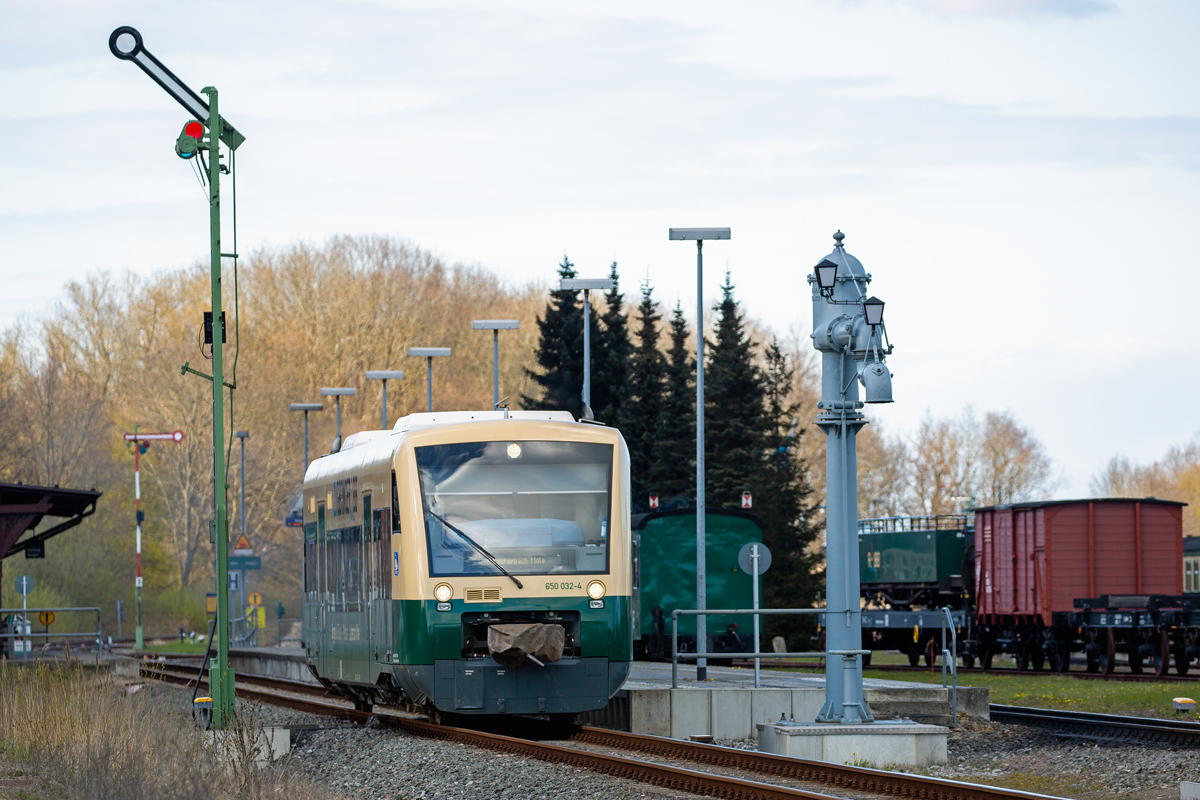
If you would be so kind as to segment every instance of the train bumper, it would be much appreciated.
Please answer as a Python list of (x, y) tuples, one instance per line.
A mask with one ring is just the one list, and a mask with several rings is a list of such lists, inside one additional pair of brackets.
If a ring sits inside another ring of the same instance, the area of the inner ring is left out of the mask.
[(617, 662), (601, 657), (584, 658), (568, 658), (540, 667), (530, 664), (515, 668), (504, 667), (490, 658), (456, 659), (439, 659), (432, 665), (413, 665), (393, 668), (395, 680), (408, 696), (420, 702), (432, 702), (440, 711), (467, 714), (569, 714), (602, 709), (630, 675), (631, 662)]

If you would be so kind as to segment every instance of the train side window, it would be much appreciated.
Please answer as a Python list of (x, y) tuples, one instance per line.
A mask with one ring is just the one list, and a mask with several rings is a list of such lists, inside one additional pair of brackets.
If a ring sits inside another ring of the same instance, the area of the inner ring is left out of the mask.
[(362, 508), (362, 562), (362, 597), (370, 600), (373, 596), (372, 590), (377, 569), (373, 555), (375, 550), (372, 546), (372, 528), (371, 495), (367, 491), (361, 496)]
[(329, 589), (326, 565), (328, 560), (327, 553), (326, 505), (322, 503), (317, 506), (317, 527), (316, 558), (314, 562), (314, 578), (316, 582), (317, 600), (324, 602)]
[(377, 548), (382, 567), (381, 572), (380, 597), (384, 599), (390, 599), (392, 595), (392, 580), (398, 575), (398, 565), (393, 561), (392, 552), (393, 535), (391, 531), (393, 525), (389, 510), (382, 510), (379, 540), (377, 544)]
[(304, 525), (304, 535), (305, 539), (304, 550), (305, 555), (304, 566), (304, 588), (306, 599), (310, 601), (316, 601), (317, 585), (317, 525), (314, 521)]

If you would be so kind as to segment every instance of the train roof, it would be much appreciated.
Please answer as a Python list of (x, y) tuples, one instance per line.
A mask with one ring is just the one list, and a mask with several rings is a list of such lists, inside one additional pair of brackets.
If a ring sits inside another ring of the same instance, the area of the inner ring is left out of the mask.
[[(647, 523), (655, 519), (673, 516), (696, 515), (696, 506), (660, 510), (642, 514), (632, 514), (631, 525), (634, 530), (643, 530)], [(708, 508), (706, 512), (706, 517), (713, 516), (733, 516), (749, 520), (761, 529), (765, 528), (759, 516), (740, 509)]]
[(1035, 509), (1089, 503), (1141, 503), (1182, 507), (1188, 505), (1184, 502), (1151, 497), (1110, 497), (1106, 498), (1089, 498), (1037, 501), (997, 505), (973, 508), (973, 512), (1008, 510)]
[(341, 449), (343, 451), (398, 433), (436, 426), (474, 422), (499, 421), (507, 419), (524, 421), (531, 420), (542, 420), (564, 422), (576, 422), (575, 418), (567, 411), (507, 411), (459, 411), (424, 413), (414, 413), (398, 419), (391, 430), (371, 430), (361, 431), (346, 437)]

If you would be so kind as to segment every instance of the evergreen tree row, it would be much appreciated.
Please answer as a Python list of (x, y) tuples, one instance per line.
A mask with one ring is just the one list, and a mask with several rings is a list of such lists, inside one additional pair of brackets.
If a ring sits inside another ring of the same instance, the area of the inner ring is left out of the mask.
[[(743, 491), (752, 493), (754, 514), (764, 523), (764, 541), (774, 556), (769, 580), (764, 580), (764, 608), (810, 606), (821, 586), (820, 563), (809, 551), (819, 531), (805, 463), (797, 447), (799, 405), (789, 399), (795, 370), (775, 340), (760, 354), (745, 330), (744, 320), (727, 273), (711, 342), (706, 340), (705, 423), (706, 501), (709, 508), (740, 508)], [(604, 295), (602, 311), (590, 314), (592, 408), (595, 419), (620, 430), (630, 450), (632, 495), (635, 513), (649, 511), (650, 495), (658, 496), (660, 509), (695, 506), (695, 360), (688, 346), (689, 325), (678, 302), (664, 328), (663, 317), (648, 280), (641, 288), (640, 304), (627, 312), (616, 265), (609, 267), (614, 289)], [(536, 397), (522, 397), (523, 408), (569, 411), (577, 417), (582, 413), (583, 293), (552, 291), (544, 315), (538, 318), (539, 338), (535, 369), (527, 373), (542, 392)], [(806, 635), (812, 624), (799, 618), (767, 617), (764, 624), (767, 635)], [(557, 270), (560, 278), (576, 278), (575, 267), (565, 255)]]

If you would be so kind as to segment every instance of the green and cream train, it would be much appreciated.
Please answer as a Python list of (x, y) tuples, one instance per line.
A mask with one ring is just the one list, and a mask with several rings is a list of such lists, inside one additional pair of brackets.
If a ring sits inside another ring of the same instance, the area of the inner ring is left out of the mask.
[(340, 451), (315, 459), (307, 469), (303, 488), (304, 552), (303, 650), (311, 671), (322, 683), (367, 710), (375, 703), (399, 704), (438, 717), (446, 713), (550, 715), (555, 718), (603, 708), (628, 676), (632, 657), (629, 451), (617, 429), (574, 420), (568, 412), (498, 411), (415, 414), (400, 419), (391, 431), (368, 431), (349, 436)]

